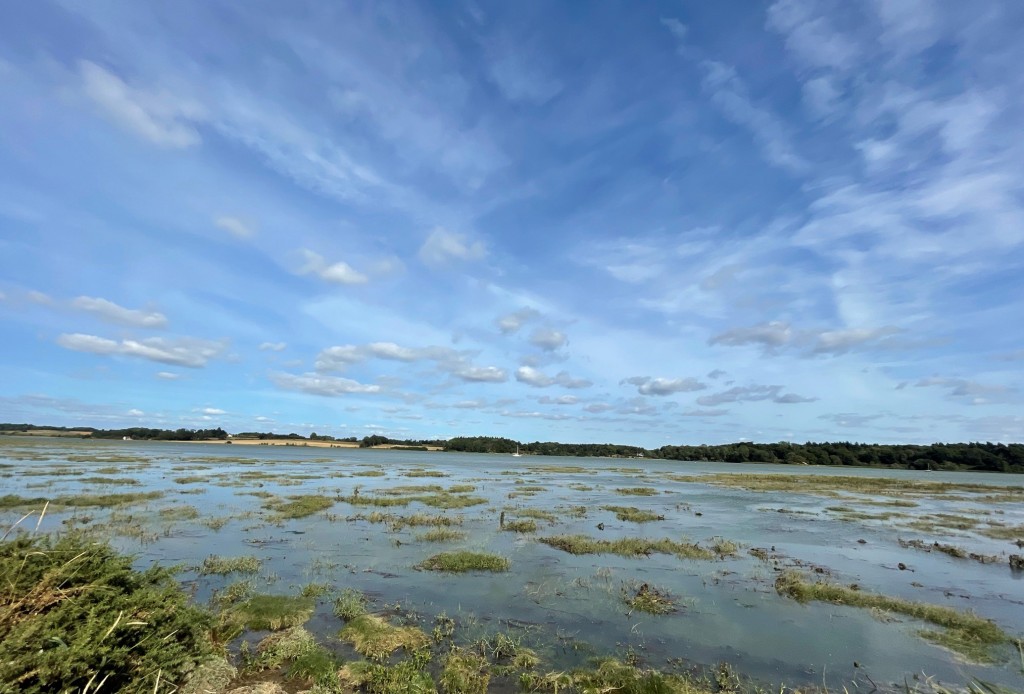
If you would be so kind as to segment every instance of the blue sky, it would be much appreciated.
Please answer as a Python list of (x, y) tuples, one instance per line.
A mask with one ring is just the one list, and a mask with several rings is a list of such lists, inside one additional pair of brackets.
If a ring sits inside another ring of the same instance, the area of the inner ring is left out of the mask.
[(1024, 209), (1024, 3), (925, 0), (729, 2), (354, 3), (185, 0), (172, 4), (35, 0), (0, 10), (0, 420), (108, 427), (135, 425), (420, 438), (484, 433), (523, 440), (610, 441), (651, 446), (740, 440), (1023, 441)]

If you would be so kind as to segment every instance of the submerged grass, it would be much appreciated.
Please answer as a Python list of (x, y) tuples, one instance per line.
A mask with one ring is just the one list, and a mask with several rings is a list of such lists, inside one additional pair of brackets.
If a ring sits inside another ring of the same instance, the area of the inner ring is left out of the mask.
[(614, 491), (621, 495), (634, 496), (653, 496), (659, 494), (659, 490), (649, 487), (629, 487), (627, 488), (618, 488)]
[(972, 483), (961, 483), (879, 477), (823, 475), (727, 473), (718, 473), (681, 478), (677, 481), (707, 483), (756, 491), (773, 492), (795, 492), (837, 497), (839, 492), (853, 492), (886, 495), (926, 497), (965, 493), (990, 493), (1000, 501), (1024, 501), (1024, 487), (1010, 487)]
[(293, 495), (286, 499), (270, 498), (265, 503), (265, 507), (281, 519), (292, 519), (303, 518), (328, 509), (335, 505), (335, 499), (322, 495)]
[(506, 558), (495, 554), (464, 551), (445, 552), (435, 555), (418, 564), (416, 568), (424, 570), (458, 573), (474, 571), (501, 572), (508, 571), (511, 562)]
[(408, 626), (402, 627), (393, 625), (382, 617), (371, 614), (362, 614), (352, 618), (339, 633), (340, 639), (351, 644), (359, 653), (371, 659), (380, 661), (385, 660), (393, 653), (400, 649), (414, 651), (429, 644), (429, 638), (421, 629)]
[(635, 507), (619, 506), (603, 506), (602, 509), (615, 513), (618, 520), (631, 522), (642, 523), (661, 520), (665, 520), (665, 516), (648, 511), (639, 509)]
[(231, 609), (228, 617), (251, 630), (261, 631), (268, 630), (275, 631), (304, 624), (312, 615), (314, 608), (314, 600), (308, 597), (260, 594), (251, 597)]
[(631, 585), (622, 586), (622, 600), (633, 610), (658, 615), (668, 614), (677, 611), (677, 601), (666, 591), (651, 586), (647, 583), (643, 583), (639, 586)]
[(912, 601), (896, 597), (862, 591), (833, 583), (808, 581), (797, 572), (787, 571), (776, 580), (775, 585), (777, 592), (801, 602), (816, 601), (867, 608), (901, 614), (942, 627), (945, 631), (940, 632), (924, 630), (918, 632), (923, 638), (940, 644), (972, 660), (979, 662), (992, 662), (992, 647), (1008, 642), (1010, 637), (992, 621), (968, 612), (944, 606)]
[(695, 543), (679, 542), (668, 539), (622, 538), (611, 540), (598, 539), (583, 535), (561, 535), (557, 536), (539, 538), (539, 541), (557, 549), (576, 555), (591, 554), (614, 554), (626, 557), (648, 556), (655, 553), (672, 554), (685, 559), (714, 559), (717, 553)]
[(212, 555), (205, 558), (199, 569), (199, 575), (227, 575), (233, 573), (259, 573), (262, 563), (260, 559), (254, 556), (224, 557)]
[(415, 540), (426, 542), (441, 542), (460, 541), (466, 538), (467, 533), (444, 527), (438, 527), (415, 535)]
[(535, 520), (529, 519), (518, 519), (505, 522), (505, 524), (501, 528), (506, 531), (522, 533), (537, 532), (537, 524)]

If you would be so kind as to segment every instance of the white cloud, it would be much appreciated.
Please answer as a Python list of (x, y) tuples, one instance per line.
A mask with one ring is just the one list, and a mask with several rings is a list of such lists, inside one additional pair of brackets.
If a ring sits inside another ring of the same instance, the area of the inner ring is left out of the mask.
[(837, 32), (830, 24), (827, 12), (812, 0), (780, 0), (769, 7), (767, 26), (785, 36), (786, 48), (807, 68), (831, 68), (845, 70), (855, 66), (860, 52), (856, 44), (845, 35)]
[(332, 263), (327, 262), (320, 254), (301, 248), (300, 252), (306, 261), (304, 266), (299, 270), (299, 274), (313, 274), (328, 282), (346, 285), (365, 284), (369, 278), (364, 274), (357, 271), (345, 262), (339, 261)]
[(53, 305), (54, 301), (50, 296), (43, 292), (35, 290), (30, 290), (25, 294), (29, 301), (41, 305)]
[(779, 404), (793, 404), (811, 402), (818, 399), (789, 394), (782, 394), (783, 386), (779, 385), (755, 385), (744, 387), (734, 387), (722, 392), (697, 398), (697, 403), (702, 406), (711, 407), (727, 403), (771, 400)]
[(215, 219), (215, 225), (219, 228), (241, 239), (246, 239), (252, 237), (255, 233), (253, 229), (238, 218), (227, 216), (221, 216)]
[(156, 377), (165, 380), (177, 380), (181, 378), (180, 374), (165, 371), (161, 371), (156, 373)]
[(638, 393), (645, 395), (665, 396), (681, 392), (691, 392), (706, 389), (707, 385), (691, 377), (679, 379), (655, 378), (644, 376), (639, 376), (626, 379), (622, 382), (637, 386)]
[(686, 40), (688, 33), (688, 27), (675, 17), (664, 17), (660, 19), (660, 23), (671, 33), (678, 43), (682, 43)]
[(283, 342), (264, 342), (259, 345), (259, 350), (265, 351), (269, 351), (280, 352), (287, 348), (287, 343)]
[(471, 382), (490, 382), (494, 383), (506, 381), (508, 377), (506, 370), (492, 366), (482, 366), (464, 365), (449, 371), (452, 375), (464, 381)]
[(523, 102), (541, 105), (549, 101), (562, 91), (563, 87), (561, 82), (548, 74), (541, 65), (537, 52), (518, 44), (502, 41), (491, 46), (491, 58), (488, 65), (490, 79), (500, 90), (507, 100), (514, 102)]
[(206, 415), (222, 415), (227, 414), (225, 410), (217, 408), (206, 407), (201, 409), (200, 412)]
[(114, 120), (127, 129), (160, 146), (175, 148), (183, 148), (199, 144), (200, 138), (193, 124), (202, 118), (202, 111), (198, 106), (186, 99), (167, 94), (146, 92), (132, 88), (116, 75), (90, 61), (81, 61), (79, 66), (84, 92)]
[(556, 397), (543, 396), (538, 399), (538, 402), (542, 404), (567, 405), (573, 405), (579, 403), (579, 398), (572, 395), (564, 395)]
[(711, 100), (727, 119), (747, 129), (752, 135), (769, 163), (792, 172), (802, 172), (808, 169), (808, 162), (798, 154), (787, 127), (775, 114), (753, 102), (745, 84), (731, 67), (715, 61), (703, 61), (705, 74), (703, 85)]
[(566, 371), (561, 371), (553, 377), (548, 376), (534, 367), (522, 366), (515, 373), (516, 380), (527, 385), (542, 388), (556, 385), (571, 389), (578, 389), (590, 387), (593, 382), (583, 379), (572, 378)]
[(283, 389), (324, 396), (337, 396), (349, 394), (372, 394), (381, 392), (380, 386), (363, 384), (351, 379), (326, 376), (313, 373), (307, 373), (299, 375), (287, 373), (277, 373), (271, 375), (271, 380), (279, 387)]
[(814, 345), (811, 351), (815, 354), (839, 354), (847, 352), (853, 349), (889, 336), (902, 332), (899, 328), (892, 326), (885, 326), (880, 328), (868, 329), (849, 329), (829, 331), (824, 331), (818, 334)]
[(611, 404), (603, 402), (596, 402), (588, 405), (584, 407), (584, 410), (590, 413), (599, 414), (610, 411), (615, 408)]
[(334, 346), (324, 349), (318, 354), (315, 364), (317, 371), (333, 371), (342, 370), (350, 365), (373, 359), (378, 359), (410, 363), (423, 360), (431, 360), (437, 362), (448, 371), (466, 366), (463, 355), (451, 348), (440, 346), (430, 346), (419, 348), (404, 347), (390, 342), (377, 342), (364, 345), (348, 345)]
[(88, 334), (75, 333), (59, 335), (57, 344), (70, 350), (110, 356), (130, 356), (167, 364), (192, 368), (204, 367), (209, 360), (221, 354), (226, 346), (222, 343), (194, 338), (168, 339), (164, 338), (149, 338), (141, 340), (112, 340)]
[(486, 250), (482, 242), (469, 240), (466, 236), (449, 231), (437, 226), (430, 234), (419, 250), (418, 256), (422, 262), (429, 266), (438, 267), (445, 265), (452, 261), (474, 261), (482, 259), (486, 254)]
[(131, 408), (133, 409), (128, 410), (127, 415), (135, 417), (140, 417), (145, 415), (144, 411), (135, 408)]
[(817, 118), (826, 118), (837, 111), (842, 97), (842, 92), (836, 85), (835, 81), (828, 77), (820, 76), (808, 80), (803, 84), (802, 91), (803, 103), (811, 114)]
[(154, 311), (147, 311), (126, 308), (103, 298), (80, 296), (71, 301), (71, 306), (75, 308), (92, 314), (108, 322), (138, 327), (158, 328), (165, 327), (168, 321), (164, 314)]
[(566, 345), (568, 341), (567, 337), (563, 332), (548, 328), (537, 328), (532, 333), (530, 337), (530, 343), (546, 351), (554, 351)]
[(517, 311), (502, 316), (497, 319), (497, 323), (500, 331), (504, 334), (511, 334), (516, 332), (527, 322), (539, 316), (539, 311), (529, 307), (525, 307)]
[(719, 344), (733, 346), (752, 344), (759, 344), (768, 349), (782, 346), (790, 342), (792, 338), (792, 332), (788, 324), (781, 322), (771, 322), (746, 328), (734, 328), (714, 336), (710, 339), (709, 344), (714, 345)]

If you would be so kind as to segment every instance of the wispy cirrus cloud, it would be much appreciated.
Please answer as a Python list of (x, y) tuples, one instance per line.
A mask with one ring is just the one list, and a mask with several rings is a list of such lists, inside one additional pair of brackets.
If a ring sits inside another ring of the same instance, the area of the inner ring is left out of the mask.
[(223, 343), (195, 338), (157, 338), (114, 340), (93, 335), (78, 333), (60, 335), (56, 343), (65, 349), (105, 356), (124, 356), (144, 359), (160, 363), (191, 368), (200, 368), (206, 365), (208, 361), (222, 354), (227, 346)]
[(516, 370), (515, 375), (516, 380), (529, 386), (541, 388), (551, 387), (555, 385), (571, 389), (580, 389), (592, 386), (592, 382), (586, 379), (575, 378), (565, 371), (560, 371), (554, 376), (549, 376), (534, 367), (522, 366)]
[(128, 309), (106, 299), (83, 296), (79, 296), (71, 301), (71, 306), (78, 310), (89, 313), (105, 321), (129, 326), (151, 328), (161, 328), (166, 326), (168, 321), (165, 315), (156, 311), (148, 311), (136, 309)]
[(200, 106), (186, 99), (166, 93), (133, 88), (112, 72), (90, 61), (80, 61), (79, 68), (84, 93), (98, 105), (106, 115), (123, 127), (159, 146), (174, 148), (183, 148), (196, 145), (201, 141), (195, 125), (206, 116)]

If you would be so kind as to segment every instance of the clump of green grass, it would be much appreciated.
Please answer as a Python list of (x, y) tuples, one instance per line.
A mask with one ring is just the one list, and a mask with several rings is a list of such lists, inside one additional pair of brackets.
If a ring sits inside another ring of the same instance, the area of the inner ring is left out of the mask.
[(974, 483), (945, 482), (877, 477), (783, 474), (752, 474), (718, 473), (698, 476), (668, 476), (676, 481), (706, 483), (746, 489), (751, 491), (782, 492), (788, 491), (837, 498), (840, 491), (903, 497), (905, 501), (907, 496), (924, 497), (945, 496), (967, 492), (990, 493), (998, 497), (998, 501), (1024, 501), (1024, 487), (1007, 487)]
[(259, 573), (262, 563), (260, 559), (254, 556), (223, 557), (216, 555), (212, 555), (205, 558), (199, 569), (199, 575), (226, 575), (232, 573)]
[(314, 601), (308, 597), (259, 594), (251, 597), (231, 609), (230, 618), (251, 630), (261, 631), (266, 630), (275, 631), (301, 625), (311, 617), (314, 609)]
[(637, 587), (629, 585), (622, 586), (622, 600), (633, 610), (658, 615), (668, 614), (677, 611), (677, 601), (666, 591), (651, 586), (646, 582)]
[(443, 669), (440, 679), (443, 690), (448, 694), (486, 694), (490, 680), (490, 674), (487, 660), (479, 655), (463, 649), (453, 648), (443, 660)]
[(503, 530), (512, 532), (523, 533), (537, 532), (537, 524), (535, 520), (529, 519), (517, 519), (515, 520), (507, 521), (502, 528)]
[(347, 621), (351, 620), (366, 613), (366, 608), (369, 600), (360, 592), (353, 589), (345, 589), (334, 601), (333, 611), (335, 615)]
[(364, 470), (362, 471), (357, 471), (352, 473), (352, 476), (365, 477), (382, 477), (387, 476), (385, 472), (378, 470)]
[(512, 513), (521, 518), (530, 518), (550, 522), (554, 522), (557, 520), (557, 516), (552, 512), (534, 508), (524, 508), (522, 509), (515, 509)]
[(1009, 641), (1009, 636), (992, 621), (968, 612), (944, 606), (912, 601), (896, 597), (861, 591), (850, 587), (824, 582), (813, 582), (806, 580), (797, 572), (789, 571), (780, 575), (775, 584), (777, 592), (801, 602), (818, 601), (901, 614), (942, 627), (945, 631), (939, 632), (928, 630), (919, 631), (919, 636), (946, 647), (972, 660), (980, 662), (992, 661), (991, 648)]
[(57, 691), (94, 691), (102, 684), (103, 690), (139, 694), (153, 692), (158, 672), (162, 682), (179, 687), (195, 667), (212, 656), (214, 646), (208, 635), (213, 622), (209, 613), (192, 605), (169, 570), (156, 567), (141, 572), (133, 569), (133, 559), (76, 533), (58, 537), (20, 537), (0, 542), (0, 641), (3, 645), (3, 656), (0, 660), (0, 680), (8, 690), (34, 694)]
[(218, 531), (224, 527), (231, 520), (231, 516), (222, 516), (220, 517), (211, 517), (203, 519), (202, 524), (214, 531)]
[(723, 538), (714, 538), (710, 548), (719, 558), (723, 558), (736, 555), (739, 549), (739, 544)]
[(151, 501), (162, 498), (165, 493), (160, 491), (145, 492), (100, 494), (77, 494), (58, 497), (53, 501), (56, 506), (78, 507), (112, 507)]
[(200, 483), (209, 481), (210, 477), (195, 475), (185, 476), (178, 477), (173, 480), (175, 483), (184, 485), (189, 484)]
[(475, 485), (469, 484), (457, 484), (449, 487), (447, 491), (453, 494), (468, 493), (474, 492), (476, 488)]
[(426, 542), (442, 542), (459, 541), (465, 539), (467, 533), (444, 527), (438, 527), (415, 535), (415, 540)]
[(563, 535), (539, 538), (540, 542), (569, 553), (578, 555), (589, 554), (614, 554), (627, 557), (648, 556), (655, 553), (672, 554), (685, 559), (712, 559), (716, 556), (715, 552), (693, 543), (679, 542), (668, 539), (624, 538), (612, 540), (595, 539), (584, 535)]
[(664, 520), (664, 516), (648, 511), (639, 509), (635, 507), (619, 506), (603, 506), (602, 509), (615, 513), (618, 520), (631, 522), (642, 523), (660, 520)]
[(1010, 540), (1019, 539), (1024, 539), (1024, 525), (1016, 526), (994, 526), (981, 529), (977, 532), (989, 538)]
[(268, 636), (258, 644), (255, 655), (248, 663), (248, 671), (259, 671), (286, 667), (284, 675), (288, 679), (299, 679), (324, 686), (330, 691), (337, 680), (336, 673), (340, 664), (337, 658), (325, 648), (317, 643), (313, 635), (300, 625)]
[(437, 554), (418, 564), (416, 568), (424, 570), (458, 573), (473, 571), (504, 572), (510, 568), (510, 562), (507, 558), (494, 554), (467, 551), (463, 550)]
[(390, 666), (381, 663), (364, 661), (348, 663), (338, 671), (338, 684), (342, 687), (342, 691), (364, 691), (370, 694), (435, 694), (437, 690), (430, 674), (422, 669), (420, 664), (414, 659), (409, 659)]
[[(641, 668), (610, 659), (602, 662), (594, 669), (543, 673), (526, 672), (520, 675), (520, 686), (525, 690), (535, 692), (620, 692), (624, 694), (711, 694), (719, 690), (716, 686), (675, 675)], [(732, 691), (724, 688), (720, 691)]]
[(447, 477), (448, 474), (440, 471), (432, 470), (413, 470), (403, 473), (403, 476), (413, 478), (438, 478)]
[(300, 592), (300, 596), (307, 598), (317, 598), (332, 592), (332, 586), (327, 583), (320, 583), (312, 582), (303, 586)]
[(331, 508), (336, 503), (333, 498), (322, 495), (297, 495), (289, 497), (285, 500), (275, 498), (267, 501), (264, 505), (280, 519), (294, 519), (306, 517)]
[(194, 520), (200, 516), (199, 510), (190, 505), (180, 505), (178, 506), (165, 507), (159, 510), (159, 514), (162, 520)]
[(237, 604), (247, 599), (255, 593), (254, 583), (251, 579), (233, 583), (229, 585), (222, 590), (215, 593), (212, 602), (216, 605), (222, 608)]
[(621, 495), (634, 496), (653, 496), (659, 493), (656, 489), (649, 487), (629, 487), (627, 488), (617, 488), (615, 491)]
[(359, 653), (371, 659), (380, 661), (385, 660), (393, 653), (400, 649), (414, 651), (429, 644), (429, 637), (419, 628), (408, 626), (401, 627), (392, 625), (385, 618), (371, 614), (363, 614), (350, 619), (338, 635), (340, 639), (351, 644)]
[(112, 485), (125, 486), (134, 486), (142, 483), (138, 480), (133, 478), (100, 476), (92, 476), (90, 477), (81, 477), (78, 481), (84, 484)]

